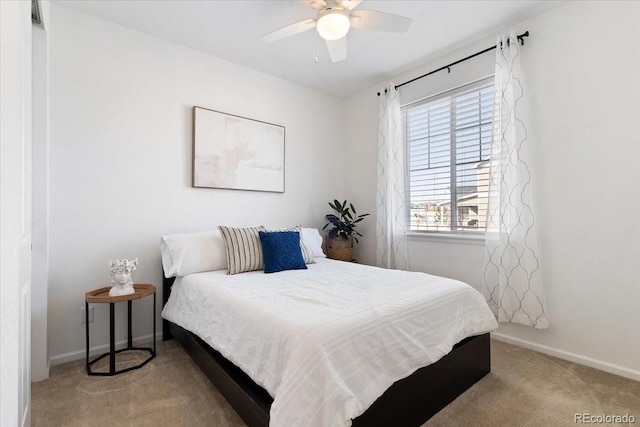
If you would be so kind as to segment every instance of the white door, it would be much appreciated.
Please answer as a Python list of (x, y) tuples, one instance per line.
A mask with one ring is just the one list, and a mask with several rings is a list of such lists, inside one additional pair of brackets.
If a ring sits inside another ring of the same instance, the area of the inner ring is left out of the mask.
[(0, 426), (22, 426), (30, 424), (30, 307), (31, 273), (31, 70), (32, 35), (31, 22), (31, 3), (26, 1), (0, 1), (0, 233)]

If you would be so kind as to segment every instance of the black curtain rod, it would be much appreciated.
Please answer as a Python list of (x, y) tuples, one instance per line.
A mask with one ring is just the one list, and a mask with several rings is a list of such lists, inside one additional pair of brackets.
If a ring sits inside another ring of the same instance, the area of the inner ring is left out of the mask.
[[(451, 67), (480, 55), (496, 49), (498, 45), (494, 45), (490, 47), (461, 59), (451, 63), (432, 71), (422, 75), (400, 84), (395, 86), (396, 90), (402, 86), (406, 85), (415, 81), (423, 78), (443, 70), (448, 70), (449, 74), (451, 72), (450, 67)], [(517, 40), (524, 46), (524, 38), (529, 36), (529, 31), (522, 34), (517, 36)], [(380, 92), (378, 92), (378, 96), (380, 96)], [(385, 89), (385, 93), (388, 91)]]

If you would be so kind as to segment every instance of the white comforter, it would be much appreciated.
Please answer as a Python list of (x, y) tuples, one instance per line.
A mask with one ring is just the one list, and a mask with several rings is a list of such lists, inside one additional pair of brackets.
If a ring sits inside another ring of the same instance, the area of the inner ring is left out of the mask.
[(164, 318), (193, 332), (235, 364), (269, 392), (274, 399), (270, 414), (270, 427), (314, 426), (349, 426), (352, 419), (361, 414), (393, 383), (408, 376), (421, 367), (434, 363), (451, 350), (453, 345), (466, 337), (481, 334), (495, 329), (497, 324), (482, 296), (470, 286), (458, 281), (421, 273), (390, 270), (318, 258), (317, 263), (308, 265), (309, 269), (266, 274), (261, 271), (230, 276), (221, 271), (192, 274), (177, 280), (162, 314)]

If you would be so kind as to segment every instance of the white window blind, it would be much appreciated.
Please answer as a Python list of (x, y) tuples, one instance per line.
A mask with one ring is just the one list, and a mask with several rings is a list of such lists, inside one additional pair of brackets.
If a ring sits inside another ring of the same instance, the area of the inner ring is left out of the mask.
[(492, 129), (494, 90), (493, 77), (403, 107), (405, 138), (407, 146), (408, 168), (409, 229), (416, 231), (485, 232), (486, 225), (487, 198)]

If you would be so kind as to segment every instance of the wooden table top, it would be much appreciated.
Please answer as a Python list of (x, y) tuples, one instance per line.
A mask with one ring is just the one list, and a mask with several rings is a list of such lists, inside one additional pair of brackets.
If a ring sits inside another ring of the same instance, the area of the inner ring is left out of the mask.
[(153, 294), (156, 292), (156, 286), (149, 284), (134, 284), (135, 293), (126, 295), (110, 297), (109, 293), (111, 286), (101, 288), (85, 293), (85, 299), (87, 303), (114, 303), (133, 300), (140, 299)]

